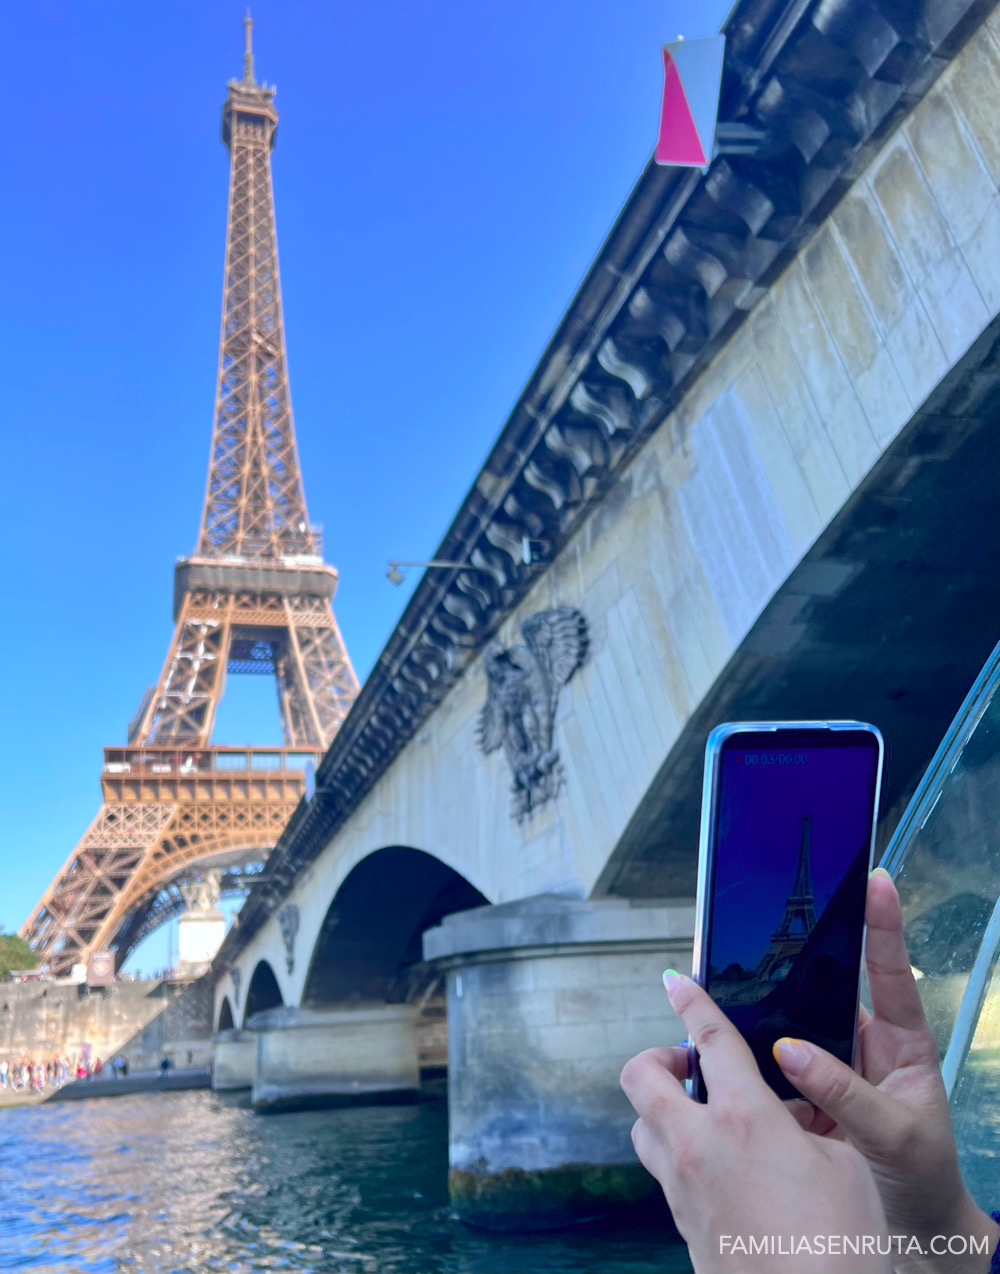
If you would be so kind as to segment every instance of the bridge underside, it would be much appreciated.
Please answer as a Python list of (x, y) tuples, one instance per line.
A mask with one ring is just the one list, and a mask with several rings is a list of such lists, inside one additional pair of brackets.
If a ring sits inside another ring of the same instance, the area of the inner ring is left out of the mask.
[(206, 871), (219, 870), (219, 899), (243, 899), (256, 878), (262, 874), (268, 851), (259, 849), (227, 852), (188, 864), (176, 877), (165, 883), (151, 896), (129, 913), (109, 945), (115, 950), (119, 968), (143, 941), (164, 924), (182, 914), (188, 905), (183, 893), (183, 885), (202, 879)]
[(886, 833), (890, 830), (1000, 633), (1000, 319), (995, 320), (925, 403), (772, 600), (686, 726), (640, 804), (593, 892), (627, 897), (688, 897), (695, 893), (704, 741), (711, 727), (724, 720), (857, 718), (878, 724), (887, 741)]
[(361, 998), (390, 1003), (408, 1001), (420, 987), (427, 971), (422, 968), (422, 933), (438, 924), (444, 916), (486, 904), (488, 900), (455, 871), (427, 853), (403, 846), (383, 848), (362, 861), (346, 878), (330, 906), (315, 947), (302, 998), (303, 1004), (314, 1007)]

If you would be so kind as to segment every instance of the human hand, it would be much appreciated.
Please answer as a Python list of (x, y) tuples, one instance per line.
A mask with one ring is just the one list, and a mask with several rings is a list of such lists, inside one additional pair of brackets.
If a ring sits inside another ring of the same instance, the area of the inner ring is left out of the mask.
[[(867, 927), (866, 960), (873, 1014), (863, 1013), (859, 1031), (857, 1073), (820, 1048), (802, 1041), (779, 1040), (774, 1054), (788, 1080), (822, 1113), (815, 1119), (799, 1116), (803, 1126), (829, 1139), (842, 1133), (870, 1163), (892, 1233), (915, 1237), (925, 1249), (934, 1236), (986, 1237), (990, 1253), (1000, 1237), (1000, 1229), (973, 1201), (962, 1180), (936, 1039), (927, 1024), (903, 938), (902, 912), (896, 888), (887, 873), (878, 869), (869, 880), (866, 914)], [(990, 1258), (968, 1253), (902, 1262), (896, 1268), (932, 1269), (939, 1274), (986, 1270)]]
[[(622, 1072), (621, 1085), (640, 1117), (631, 1133), (638, 1157), (662, 1187), (698, 1274), (787, 1271), (791, 1274), (834, 1270), (848, 1274), (890, 1271), (888, 1240), (885, 1218), (871, 1171), (858, 1151), (846, 1142), (816, 1136), (802, 1129), (789, 1109), (764, 1082), (747, 1044), (709, 996), (689, 978), (671, 972), (663, 976), (671, 1003), (697, 1048), (710, 1097), (705, 1105), (691, 1101), (682, 1085), (688, 1063), (685, 1049), (650, 1049), (629, 1061)], [(868, 1253), (842, 1255), (816, 1251), (815, 1237), (858, 1236), (871, 1239)], [(764, 1251), (750, 1253), (750, 1239), (765, 1239)], [(812, 1252), (797, 1241), (807, 1239)]]

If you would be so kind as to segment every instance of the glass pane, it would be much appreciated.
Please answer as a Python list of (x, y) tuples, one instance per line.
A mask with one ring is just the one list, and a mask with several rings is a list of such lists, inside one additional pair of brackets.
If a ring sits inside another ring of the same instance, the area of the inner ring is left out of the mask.
[(247, 767), (246, 753), (220, 753), (216, 755), (216, 769), (220, 771), (244, 771)]
[(306, 753), (288, 753), (286, 756), (286, 765), (288, 770), (305, 770), (306, 767), (313, 758), (312, 754)]
[(274, 753), (263, 753), (257, 752), (252, 755), (251, 764), (251, 768), (256, 771), (276, 771), (281, 769), (281, 754), (276, 752)]
[(944, 1055), (948, 1046), (968, 980), (1000, 890), (1000, 650), (998, 646), (956, 718), (903, 817), (882, 862), (895, 878), (903, 902), (908, 947), (926, 1012)]
[(1000, 1192), (1000, 972), (996, 961), (1000, 947), (1000, 645), (994, 651), (932, 761), (887, 850), (883, 863), (896, 879), (903, 904), (907, 943), (924, 1007), (943, 1054), (943, 1076), (950, 1095), (963, 1177), (983, 1208), (996, 1207)]
[(952, 1099), (953, 1117), (958, 1134), (959, 1156), (963, 1178), (977, 1202), (986, 1210), (994, 1209), (1000, 1196), (1000, 1165), (996, 1150), (1000, 1142), (1000, 973), (995, 966), (967, 1058), (960, 1072)]

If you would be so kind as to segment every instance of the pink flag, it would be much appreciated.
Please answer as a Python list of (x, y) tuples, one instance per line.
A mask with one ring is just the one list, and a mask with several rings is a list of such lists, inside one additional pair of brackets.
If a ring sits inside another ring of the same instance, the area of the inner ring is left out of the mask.
[(712, 158), (725, 44), (725, 36), (673, 41), (663, 46), (664, 82), (659, 135), (654, 155), (655, 162), (663, 165), (706, 167)]

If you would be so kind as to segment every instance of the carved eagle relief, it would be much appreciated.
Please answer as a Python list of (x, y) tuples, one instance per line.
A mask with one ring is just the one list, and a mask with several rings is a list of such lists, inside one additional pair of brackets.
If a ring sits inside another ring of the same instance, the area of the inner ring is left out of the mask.
[(527, 617), (520, 626), (526, 644), (505, 649), (498, 643), (491, 643), (484, 652), (484, 667), (488, 682), (487, 698), (478, 718), (477, 739), (483, 754), (489, 754), (502, 746), (512, 775), (512, 813), (518, 823), (557, 794), (563, 778), (558, 753), (553, 744), (554, 726), (559, 693), (585, 659), (588, 642), (586, 622), (581, 612), (571, 607), (560, 607)]
[(295, 942), (299, 927), (299, 909), (297, 905), (290, 903), (284, 906), (278, 911), (277, 916), (286, 955), (286, 966), (290, 976), (294, 971), (294, 954)]

